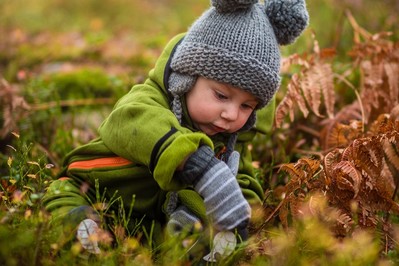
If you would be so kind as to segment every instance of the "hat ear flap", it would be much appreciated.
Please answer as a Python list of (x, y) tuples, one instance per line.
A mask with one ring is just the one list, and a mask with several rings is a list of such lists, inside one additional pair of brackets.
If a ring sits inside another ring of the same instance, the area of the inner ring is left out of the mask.
[(173, 70), (171, 74), (170, 74), (168, 82), (169, 90), (174, 97), (179, 97), (183, 95), (187, 92), (194, 86), (197, 79), (197, 77), (186, 74), (182, 74), (178, 72), (174, 71)]
[(256, 112), (254, 111), (249, 117), (246, 123), (239, 131), (241, 132), (250, 130), (251, 128), (255, 126), (257, 118), (256, 116)]
[(179, 122), (181, 123), (183, 114), (183, 109), (181, 103), (180, 97), (182, 96), (194, 87), (195, 83), (196, 83), (197, 77), (192, 76), (185, 74), (181, 74), (177, 72), (173, 71), (170, 76), (168, 81), (169, 89), (170, 92), (173, 96), (172, 106), (172, 110)]
[(309, 17), (308, 12), (306, 8), (306, 4), (304, 0), (266, 0), (265, 5), (266, 13), (273, 28), (277, 41), (281, 45), (285, 45), (293, 43), (295, 40), (302, 32), (307, 26), (309, 21)]
[(227, 13), (242, 9), (247, 9), (259, 1), (257, 0), (212, 0), (211, 2), (218, 12), (223, 13)]

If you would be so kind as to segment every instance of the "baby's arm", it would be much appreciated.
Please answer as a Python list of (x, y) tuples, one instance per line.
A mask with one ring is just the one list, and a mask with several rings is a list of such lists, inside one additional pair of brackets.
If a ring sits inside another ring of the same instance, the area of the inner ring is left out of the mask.
[(189, 155), (199, 148), (200, 145), (205, 144), (212, 147), (213, 144), (210, 138), (204, 134), (199, 132), (194, 132), (187, 128), (180, 125), (173, 113), (169, 108), (169, 104), (165, 96), (156, 88), (143, 84), (134, 88), (118, 102), (111, 114), (100, 127), (99, 132), (104, 143), (113, 153), (141, 165), (147, 166), (155, 180), (162, 189), (167, 191), (183, 189), (186, 185), (174, 176), (176, 170)]

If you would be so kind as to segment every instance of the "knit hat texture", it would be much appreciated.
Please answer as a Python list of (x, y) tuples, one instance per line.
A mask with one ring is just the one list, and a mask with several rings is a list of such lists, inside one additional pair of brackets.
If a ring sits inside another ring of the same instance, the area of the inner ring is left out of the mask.
[[(308, 24), (309, 17), (304, 0), (265, 0), (264, 5), (255, 0), (211, 0), (212, 7), (202, 14), (189, 30), (173, 56), (171, 64), (172, 71), (170, 86), (171, 93), (176, 97), (181, 96), (188, 91), (190, 87), (181, 88), (181, 84), (193, 84), (186, 81), (192, 77), (201, 76), (238, 87), (256, 96), (259, 101), (257, 108), (262, 108), (270, 101), (280, 85), (280, 56), (279, 45), (286, 45), (292, 43), (302, 32)], [(187, 80), (182, 82), (176, 87), (176, 80)]]

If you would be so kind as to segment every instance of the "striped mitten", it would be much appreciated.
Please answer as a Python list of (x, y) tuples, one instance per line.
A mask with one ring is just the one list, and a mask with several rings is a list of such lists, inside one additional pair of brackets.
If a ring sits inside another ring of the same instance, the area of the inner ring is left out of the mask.
[(198, 230), (198, 231), (202, 229), (202, 225), (200, 219), (194, 214), (185, 206), (181, 205), (176, 208), (176, 210), (171, 213), (170, 216), (169, 220), (167, 224), (167, 231), (172, 235), (176, 235), (184, 231), (187, 232), (192, 232), (196, 230)]
[(243, 195), (236, 179), (235, 175), (226, 163), (216, 158), (212, 149), (207, 146), (201, 146), (197, 151), (190, 156), (185, 164), (183, 171), (180, 174), (185, 182), (192, 184), (196, 192), (200, 194), (204, 199), (205, 206), (207, 215), (211, 220), (216, 229), (220, 231), (246, 227), (249, 221), (251, 213), (250, 205), (246, 200)]

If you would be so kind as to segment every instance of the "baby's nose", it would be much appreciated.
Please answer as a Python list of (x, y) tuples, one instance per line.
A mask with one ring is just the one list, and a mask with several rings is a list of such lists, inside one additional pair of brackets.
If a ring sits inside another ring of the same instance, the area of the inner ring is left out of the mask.
[(221, 116), (222, 118), (227, 120), (232, 121), (236, 120), (238, 118), (239, 110), (240, 109), (233, 105), (229, 105), (224, 108), (221, 114)]

